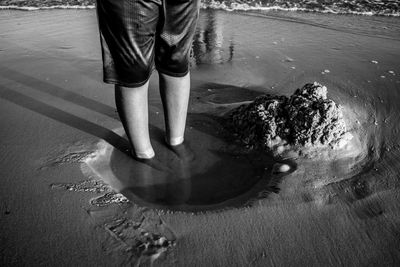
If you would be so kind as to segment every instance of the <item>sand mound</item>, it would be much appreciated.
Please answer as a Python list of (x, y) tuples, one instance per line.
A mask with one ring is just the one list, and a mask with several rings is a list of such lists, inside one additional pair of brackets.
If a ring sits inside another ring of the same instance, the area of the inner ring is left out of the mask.
[(292, 145), (306, 147), (320, 147), (322, 146), (334, 148), (338, 146), (345, 135), (346, 131), (346, 126), (344, 121), (341, 107), (332, 100), (327, 98), (327, 88), (315, 82), (304, 85), (301, 89), (297, 89), (294, 94), (289, 97), (283, 96), (263, 95), (258, 97), (252, 102), (234, 109), (228, 115), (229, 123), (238, 139), (249, 148), (256, 148), (273, 149), (278, 146), (285, 145)]

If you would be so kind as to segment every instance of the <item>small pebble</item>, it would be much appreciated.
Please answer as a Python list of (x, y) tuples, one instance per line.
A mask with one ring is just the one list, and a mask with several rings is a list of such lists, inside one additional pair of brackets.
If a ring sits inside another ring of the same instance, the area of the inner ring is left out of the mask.
[(276, 163), (274, 166), (274, 172), (281, 173), (288, 172), (290, 170), (290, 166), (288, 164), (284, 164)]
[(330, 70), (326, 69), (325, 70), (321, 72), (321, 74), (325, 74), (330, 73)]
[(383, 75), (379, 76), (383, 79), (387, 77)]
[(374, 60), (372, 60), (371, 63), (376, 64), (378, 64), (378, 61)]
[(391, 74), (394, 75), (395, 75), (395, 72), (391, 70), (387, 72)]

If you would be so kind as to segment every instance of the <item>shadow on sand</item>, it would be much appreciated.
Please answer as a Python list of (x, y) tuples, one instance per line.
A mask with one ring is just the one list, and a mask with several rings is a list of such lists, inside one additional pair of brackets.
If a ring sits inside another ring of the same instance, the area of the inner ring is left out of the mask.
[[(123, 138), (114, 132), (106, 128), (57, 108), (11, 89), (5, 87), (0, 85), (0, 97), (20, 106), (67, 125), (97, 137), (105, 140), (117, 149), (129, 155), (130, 145), (126, 138)], [(50, 95), (64, 100), (107, 116), (115, 120), (119, 120), (115, 108), (63, 88), (46, 82), (36, 78), (8, 68), (3, 68), (0, 74), (8, 79), (24, 85), (30, 88)], [(150, 126), (152, 137), (158, 139), (163, 138), (162, 130), (151, 124)]]

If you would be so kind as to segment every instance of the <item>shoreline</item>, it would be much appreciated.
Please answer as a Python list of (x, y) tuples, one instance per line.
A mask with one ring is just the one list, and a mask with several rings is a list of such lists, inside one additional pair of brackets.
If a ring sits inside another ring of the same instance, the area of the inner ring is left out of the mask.
[[(267, 0), (266, 3), (259, 2), (237, 3), (231, 0), (223, 1), (206, 0), (201, 2), (201, 8), (203, 9), (224, 10), (229, 12), (234, 11), (242, 11), (265, 12), (271, 11), (275, 12), (279, 11), (288, 12), (315, 13), (326, 14), (345, 15), (368, 16), (400, 17), (400, 7), (389, 6), (388, 8), (384, 8), (380, 5), (376, 4), (376, 7), (371, 7), (371, 2), (367, 7), (358, 6), (348, 9), (346, 0), (343, 4), (344, 6), (340, 7), (341, 1), (338, 1), (332, 5), (328, 5), (324, 6), (325, 3), (317, 2), (309, 3), (306, 1), (299, 0), (292, 3), (290, 2), (271, 1)], [(38, 2), (30, 0), (21, 1), (5, 0), (0, 0), (0, 10), (5, 10), (9, 9), (14, 10), (33, 11), (40, 10), (63, 9), (95, 9), (95, 0), (64, 0), (65, 4), (53, 4), (53, 1), (46, 2), (40, 1)]]

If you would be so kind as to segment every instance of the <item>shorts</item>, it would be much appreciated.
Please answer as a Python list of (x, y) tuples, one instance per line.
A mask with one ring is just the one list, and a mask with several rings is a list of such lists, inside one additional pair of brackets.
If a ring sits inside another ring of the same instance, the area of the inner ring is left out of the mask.
[(176, 77), (184, 77), (189, 71), (189, 59), (192, 41), (194, 35), (199, 14), (200, 0), (97, 0), (97, 12), (100, 34), (103, 64), (103, 82), (129, 87), (136, 87), (144, 85), (148, 80), (155, 67), (159, 72)]

